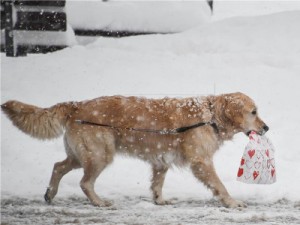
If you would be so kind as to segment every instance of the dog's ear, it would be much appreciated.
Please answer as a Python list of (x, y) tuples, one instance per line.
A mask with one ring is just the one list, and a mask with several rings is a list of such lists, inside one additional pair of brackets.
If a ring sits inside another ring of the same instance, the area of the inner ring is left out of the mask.
[(212, 97), (211, 103), (212, 101), (213, 103), (212, 105), (215, 116), (215, 118), (217, 121), (218, 122), (224, 123), (228, 122), (229, 118), (227, 117), (226, 112), (228, 108), (228, 102), (225, 95), (218, 95), (220, 96), (216, 96)]
[(235, 98), (231, 95), (229, 94), (224, 96), (224, 100), (226, 105), (226, 109), (225, 107), (224, 110), (225, 115), (228, 119), (232, 119), (236, 113), (237, 109), (238, 111), (238, 106), (234, 99)]
[(241, 94), (237, 93), (232, 93), (234, 94), (226, 94), (218, 96), (216, 96), (216, 100), (214, 106), (218, 115), (218, 116), (223, 122), (227, 122), (228, 123), (229, 121), (236, 120), (238, 116), (242, 113), (243, 106), (243, 102), (240, 98), (239, 95)]
[(241, 122), (242, 119), (243, 121), (243, 113), (245, 105), (245, 96), (240, 93), (231, 93), (233, 94), (228, 94), (224, 95), (224, 102), (225, 100), (224, 106), (225, 104), (224, 113), (225, 115), (228, 120), (232, 121), (232, 123), (237, 123)]

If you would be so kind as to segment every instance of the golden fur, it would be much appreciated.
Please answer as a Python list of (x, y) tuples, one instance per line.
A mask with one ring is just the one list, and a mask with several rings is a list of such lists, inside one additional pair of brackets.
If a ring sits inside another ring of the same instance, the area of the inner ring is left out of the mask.
[[(64, 140), (67, 157), (64, 161), (55, 164), (49, 186), (45, 195), (45, 200), (50, 203), (57, 193), (59, 182), (64, 175), (75, 168), (83, 168), (84, 172), (80, 185), (84, 193), (95, 206), (109, 206), (109, 202), (99, 198), (94, 191), (94, 184), (96, 179), (106, 166), (112, 162), (114, 155), (118, 152), (140, 158), (150, 163), (153, 169), (153, 175), (151, 189), (153, 193), (153, 199), (156, 204), (168, 204), (162, 197), (162, 188), (167, 169), (173, 166), (189, 166), (196, 178), (203, 182), (226, 207), (241, 207), (246, 206), (240, 201), (234, 200), (228, 193), (226, 189), (216, 174), (213, 163), (213, 156), (225, 140), (229, 140), (238, 132), (246, 133), (252, 130), (262, 134), (269, 129), (264, 122), (257, 116), (255, 104), (249, 97), (241, 93), (233, 93), (223, 95), (180, 99), (176, 98), (152, 99), (116, 96), (108, 97), (102, 97), (88, 101), (61, 103), (45, 109), (15, 101), (4, 103), (1, 107), (14, 125), (24, 132), (38, 139), (49, 139), (59, 137), (65, 129)], [(217, 129), (210, 125), (206, 125), (192, 129), (182, 133), (174, 134), (160, 134), (129, 130), (125, 128), (164, 130), (193, 125), (201, 122), (216, 123)], [(76, 120), (81, 120), (113, 126), (113, 128), (81, 124)]]

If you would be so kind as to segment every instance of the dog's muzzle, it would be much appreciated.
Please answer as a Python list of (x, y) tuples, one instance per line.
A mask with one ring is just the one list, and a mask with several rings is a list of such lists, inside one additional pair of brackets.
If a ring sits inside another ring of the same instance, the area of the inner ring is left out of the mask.
[[(264, 135), (269, 129), (270, 128), (266, 125), (264, 125), (262, 129), (259, 131), (255, 131), (256, 133), (260, 135)], [(253, 130), (251, 130), (247, 132), (246, 134), (248, 137)]]

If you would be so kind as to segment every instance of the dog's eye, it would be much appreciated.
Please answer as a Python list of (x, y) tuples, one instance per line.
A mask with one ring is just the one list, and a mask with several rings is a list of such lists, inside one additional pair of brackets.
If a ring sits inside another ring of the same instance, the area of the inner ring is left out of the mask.
[(254, 109), (251, 113), (253, 114), (251, 115), (256, 115), (257, 113), (256, 109), (255, 111)]

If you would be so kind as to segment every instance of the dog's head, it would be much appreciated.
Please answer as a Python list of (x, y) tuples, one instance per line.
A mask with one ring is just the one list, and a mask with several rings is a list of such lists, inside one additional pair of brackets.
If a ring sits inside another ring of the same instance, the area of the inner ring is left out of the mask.
[(233, 93), (231, 94), (226, 94), (219, 96), (219, 100), (221, 104), (221, 108), (219, 108), (219, 115), (222, 114), (223, 126), (229, 125), (234, 129), (236, 133), (239, 132), (243, 132), (247, 135), (249, 135), (251, 131), (255, 131), (257, 133), (261, 135), (265, 134), (270, 128), (262, 121), (258, 115), (258, 111), (256, 106), (253, 100), (246, 95), (242, 93)]

